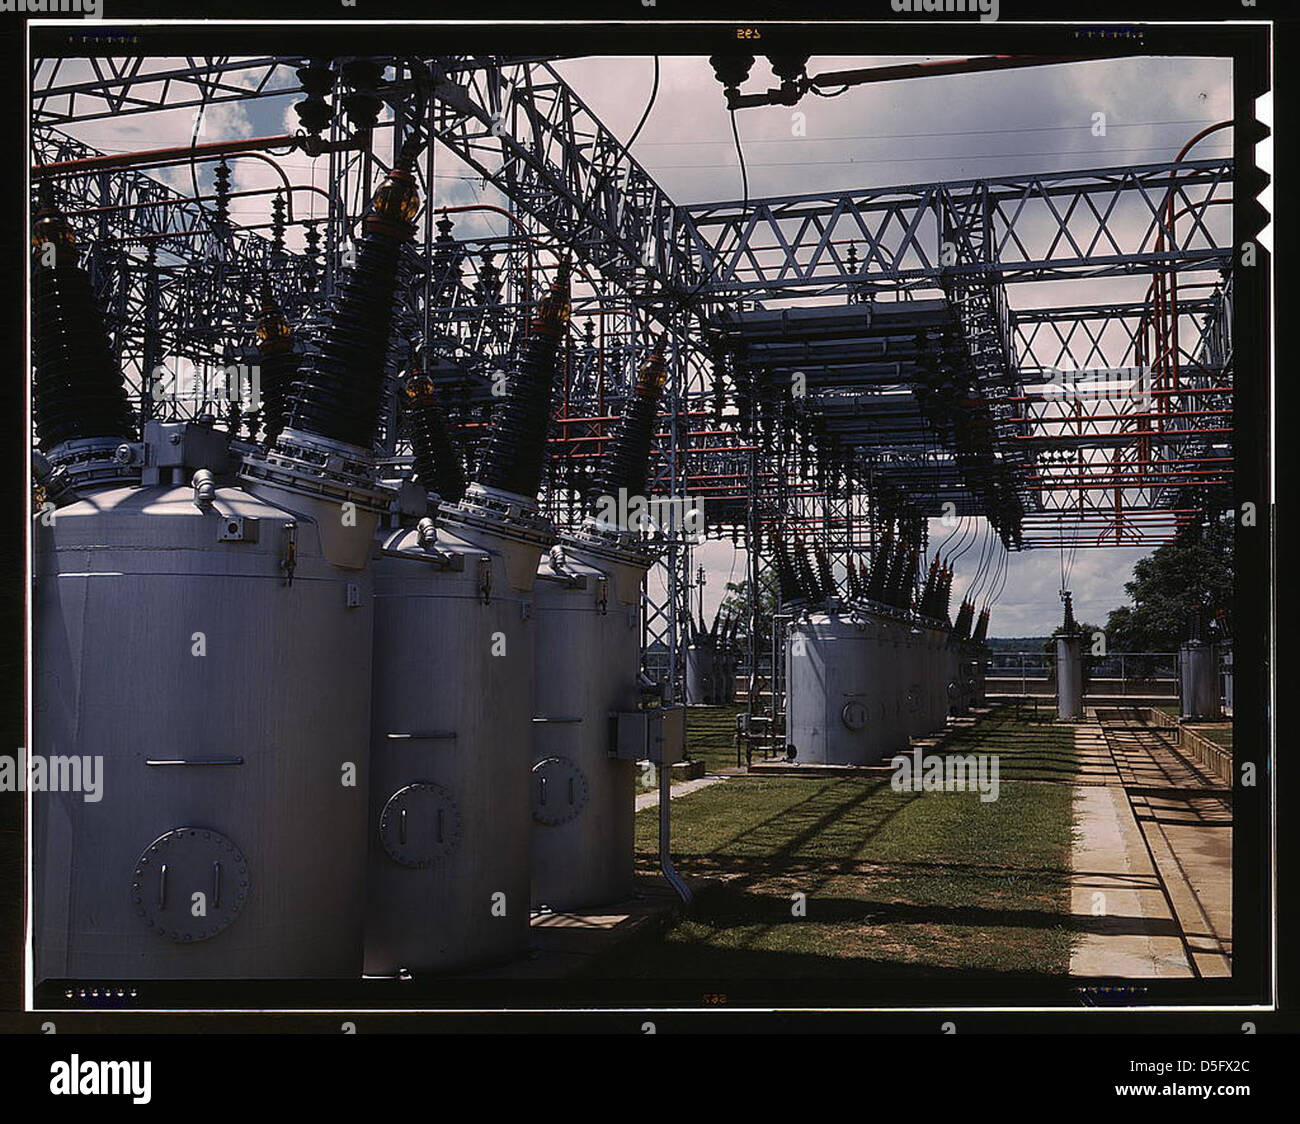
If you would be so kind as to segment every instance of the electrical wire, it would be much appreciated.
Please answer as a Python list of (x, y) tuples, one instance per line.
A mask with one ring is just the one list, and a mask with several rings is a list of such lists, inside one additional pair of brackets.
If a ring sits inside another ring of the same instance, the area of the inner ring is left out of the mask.
[(639, 136), (654, 106), (658, 93), (660, 81), (660, 59), (657, 54), (654, 58), (654, 69), (652, 89), (649, 99), (641, 118), (632, 135), (624, 147), (629, 153), (633, 145)]
[(733, 136), (742, 177), (743, 203), (743, 210), (748, 208), (749, 193), (746, 163), (739, 135), (736, 114), (736, 110), (732, 109), (730, 113)]

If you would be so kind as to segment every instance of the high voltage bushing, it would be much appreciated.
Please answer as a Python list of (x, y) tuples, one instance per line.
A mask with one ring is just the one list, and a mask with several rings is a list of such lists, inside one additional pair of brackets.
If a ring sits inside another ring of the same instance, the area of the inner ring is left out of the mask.
[(889, 581), (889, 571), (893, 556), (893, 536), (891, 531), (886, 531), (882, 536), (881, 541), (872, 559), (866, 595), (867, 599), (885, 603)]
[(264, 445), (273, 445), (284, 427), (287, 395), (297, 371), (299, 357), (295, 351), (292, 331), (271, 289), (269, 280), (263, 280), (259, 318), (255, 331), (261, 396), (261, 421)]
[(397, 265), (403, 244), (412, 237), (420, 201), (411, 169), (414, 157), (404, 154), (375, 195), (364, 221), (364, 232), (353, 269), (344, 282), (319, 354), (305, 360), (289, 398), (287, 427), (370, 451), (377, 429), (392, 317)]
[(778, 596), (782, 605), (790, 604), (803, 598), (804, 594), (800, 586), (799, 579), (792, 562), (790, 553), (783, 540), (777, 537), (774, 541), (774, 551), (778, 582)]
[(466, 487), (465, 471), (459, 449), (451, 434), (446, 414), (439, 402), (434, 381), (422, 371), (415, 371), (405, 380), (404, 389), (410, 440), (412, 444), (415, 478), (429, 493), (437, 495), (444, 503), (455, 504), (463, 497)]
[(54, 207), (50, 193), (46, 192), (33, 226), (32, 249), (33, 362), (35, 370), (33, 412), (41, 448), (55, 463), (75, 454), (67, 442), (95, 441), (102, 444), (109, 459), (117, 443), (135, 438), (136, 425), (122, 376), (114, 361), (101, 314), (88, 276), (80, 267), (73, 234), (64, 216)]
[(824, 597), (828, 598), (838, 596), (838, 586), (835, 580), (829, 557), (821, 545), (817, 544), (814, 548), (814, 554), (819, 582)]
[(811, 604), (819, 603), (823, 600), (824, 594), (819, 585), (807, 547), (802, 541), (795, 540), (794, 561), (801, 594), (804, 600)]
[(969, 637), (974, 609), (973, 604), (967, 600), (962, 601), (953, 628), (954, 635), (960, 639)]
[(857, 603), (862, 600), (864, 591), (859, 575), (857, 561), (850, 555), (847, 560), (846, 575), (848, 594), (850, 601)]
[(650, 356), (640, 369), (631, 397), (618, 424), (615, 435), (600, 463), (587, 497), (588, 511), (594, 514), (602, 497), (618, 498), (621, 489), (628, 497), (639, 496), (644, 491), (652, 442), (657, 418), (659, 397), (667, 377), (664, 333), (660, 333), (653, 346)]
[(568, 323), (570, 308), (570, 268), (567, 261), (562, 261), (547, 295), (539, 303), (516, 366), (507, 397), (494, 413), (490, 433), (475, 478), (477, 484), (521, 496), (535, 496), (541, 484), (547, 444), (554, 370), (559, 345)]

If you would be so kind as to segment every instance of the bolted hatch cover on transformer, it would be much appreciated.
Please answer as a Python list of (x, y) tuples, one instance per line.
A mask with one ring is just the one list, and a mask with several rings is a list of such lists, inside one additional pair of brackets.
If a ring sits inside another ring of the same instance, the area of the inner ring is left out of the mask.
[(192, 942), (208, 939), (228, 927), (242, 911), (250, 885), (247, 861), (237, 846), (222, 833), (205, 828), (181, 827), (167, 832), (151, 843), (140, 856), (133, 875), (131, 894), (134, 910), (149, 928), (173, 941)]
[(393, 794), (383, 808), (379, 829), (382, 843), (389, 856), (402, 865), (415, 868), (427, 867), (453, 853), (461, 839), (462, 819), (458, 804), (449, 792), (441, 786), (430, 782), (416, 782), (402, 788)]

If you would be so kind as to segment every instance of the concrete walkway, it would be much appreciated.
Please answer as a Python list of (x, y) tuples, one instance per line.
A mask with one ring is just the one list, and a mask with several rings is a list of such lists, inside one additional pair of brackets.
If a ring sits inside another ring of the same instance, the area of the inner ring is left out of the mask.
[[(671, 798), (675, 799), (711, 785), (724, 782), (728, 777), (715, 775), (682, 782), (671, 784)], [(651, 807), (657, 807), (659, 803), (659, 791), (657, 789), (635, 796), (635, 807), (637, 811)]]
[(1153, 732), (1113, 725), (1104, 730), (1093, 711), (1075, 727), (1075, 743), (1079, 758), (1080, 782), (1074, 787), (1075, 838), (1071, 856), (1071, 912), (1081, 936), (1071, 957), (1070, 973), (1078, 976), (1133, 978), (1215, 976), (1230, 974), (1230, 833), (1222, 829), (1231, 822), (1222, 793), (1183, 764)]

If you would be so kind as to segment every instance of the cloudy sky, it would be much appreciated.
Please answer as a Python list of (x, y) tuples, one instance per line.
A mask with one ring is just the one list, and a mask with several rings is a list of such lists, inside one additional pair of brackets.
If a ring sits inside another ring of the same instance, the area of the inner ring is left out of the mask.
[[(1105, 167), (1170, 160), (1199, 129), (1232, 116), (1230, 63), (1224, 60), (1145, 58), (1091, 62), (1007, 72), (890, 82), (854, 88), (838, 98), (806, 97), (799, 106), (746, 109), (737, 114), (752, 198), (813, 190), (913, 184), (1005, 174)], [(662, 57), (659, 96), (632, 152), (677, 203), (740, 199), (740, 173), (722, 93), (704, 57)], [(652, 58), (568, 59), (555, 67), (613, 133), (626, 141), (644, 111), (653, 81)], [(1004, 590), (993, 610), (991, 633), (1005, 636), (1042, 634), (1060, 622), (1061, 557), (1056, 550), (1012, 554)], [(1079, 618), (1098, 623), (1124, 599), (1122, 587), (1141, 551), (1080, 549), (1076, 555), (1070, 581)], [(115, 152), (188, 143), (195, 124), (192, 109), (80, 125), (76, 136), (103, 151)], [(293, 97), (212, 107), (204, 117), (204, 140), (296, 130)], [(729, 579), (745, 575), (745, 557), (727, 540), (700, 548), (697, 559), (706, 567), (705, 606), (712, 613)], [(1011, 305), (1090, 303), (1100, 298), (1096, 283), (1072, 282), (1010, 287)], [(454, 157), (438, 153), (437, 205), (489, 200)], [(274, 172), (258, 160), (234, 163), (233, 187), (238, 191), (275, 185)], [(911, 59), (813, 56), (808, 73)], [(300, 154), (279, 160), (290, 175), (321, 187), (324, 169)], [(235, 221), (266, 222), (268, 202), (263, 197), (231, 206)], [(1141, 299), (1145, 278), (1107, 283), (1104, 299)], [(959, 559), (955, 600), (973, 576), (980, 553), (978, 542)], [(1197, 158), (1230, 155), (1231, 132), (1223, 131), (1196, 147)], [(467, 217), (457, 228), (461, 236), (501, 232), (490, 218)], [(746, 90), (775, 85), (764, 59), (758, 59)], [(188, 167), (156, 173), (183, 192), (192, 190)], [(943, 541), (951, 529), (934, 522), (931, 542)], [(1105, 136), (1094, 135), (1094, 113), (1105, 113)], [(210, 168), (199, 177), (202, 190), (210, 189)], [(290, 233), (290, 247), (300, 246), (300, 235)]]

